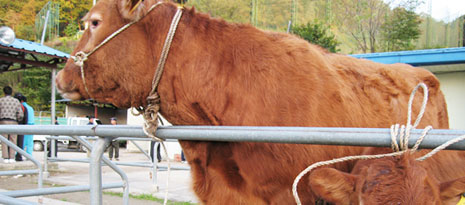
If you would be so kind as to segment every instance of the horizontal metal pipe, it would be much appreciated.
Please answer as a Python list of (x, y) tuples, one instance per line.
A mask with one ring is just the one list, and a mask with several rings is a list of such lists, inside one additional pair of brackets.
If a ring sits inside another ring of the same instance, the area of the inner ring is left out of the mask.
[[(246, 127), (218, 126), (168, 126), (158, 128), (156, 135), (161, 138), (166, 139), (193, 140), (203, 141), (256, 142), (290, 143), (301, 144), (341, 145), (358, 146), (390, 147), (391, 140), (390, 135), (390, 130), (386, 128), (332, 128), (310, 127)], [(0, 125), (0, 133), (33, 134), (66, 135), (71, 135), (129, 137), (140, 137), (145, 135), (141, 126), (112, 125), (92, 126), (42, 126), (26, 125)], [(425, 138), (420, 147), (430, 149), (434, 148), (451, 139), (465, 134), (465, 130), (431, 130)], [(416, 129), (411, 131), (409, 145), (413, 146), (415, 142), (422, 133), (423, 129)], [(465, 142), (459, 142), (447, 148), (450, 149), (465, 150)]]
[[(145, 137), (141, 138), (142, 137), (136, 138), (138, 137), (118, 137), (114, 139), (117, 140), (125, 140), (142, 141), (152, 141), (153, 139)], [(44, 138), (48, 139), (63, 140), (73, 140), (75, 139), (69, 136), (47, 136)], [(86, 137), (83, 139), (88, 140), (95, 140), (99, 137)], [(178, 140), (174, 139), (170, 139), (165, 141), (169, 142), (178, 142)]]
[[(180, 166), (172, 165), (170, 166), (171, 170), (190, 170), (190, 167), (188, 166)], [(168, 167), (165, 165), (158, 165), (157, 167), (160, 171), (164, 171), (167, 170)]]
[(4, 171), (0, 171), (0, 176), (9, 176), (13, 175), (28, 174), (38, 174), (40, 171), (37, 169), (33, 170), (14, 170)]
[(4, 194), (0, 193), (0, 204), (6, 204), (23, 205), (36, 205), (37, 203), (27, 201), (3, 195)]
[[(144, 167), (152, 167), (151, 163), (147, 162), (148, 163), (142, 162), (117, 162), (113, 161), (113, 164), (124, 166)], [(49, 161), (69, 162), (88, 163), (90, 163), (89, 159), (75, 159), (57, 158), (49, 158)], [(107, 166), (107, 164), (103, 163), (102, 164), (103, 166)]]
[[(148, 162), (121, 162), (113, 161), (114, 164), (122, 166), (144, 167), (150, 168), (153, 167), (152, 163)], [(89, 159), (76, 159), (56, 158), (47, 158), (52, 162), (56, 161), (61, 162), (70, 162), (85, 163), (89, 163)], [(190, 167), (186, 166), (181, 166), (171, 165), (171, 169), (174, 170), (190, 170)], [(157, 167), (163, 169), (167, 169), (167, 166), (158, 164)], [(102, 163), (102, 165), (106, 166), (108, 164)]]
[[(89, 191), (91, 186), (87, 185), (78, 185), (80, 186), (75, 186), (55, 187), (49, 188), (35, 189), (21, 190), (13, 191), (1, 192), (0, 194), (3, 195), (11, 197), (22, 197), (35, 196), (44, 195), (57, 194), (75, 192), (85, 191)], [(103, 184), (103, 189), (105, 189), (120, 188), (124, 186), (123, 182), (117, 182), (119, 183), (115, 183)]]

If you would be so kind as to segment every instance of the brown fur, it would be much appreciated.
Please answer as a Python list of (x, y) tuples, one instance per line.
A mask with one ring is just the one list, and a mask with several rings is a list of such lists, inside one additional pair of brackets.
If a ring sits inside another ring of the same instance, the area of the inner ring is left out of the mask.
[[(386, 65), (330, 53), (295, 36), (259, 30), (248, 25), (233, 24), (198, 13), (193, 9), (185, 9), (168, 57), (158, 90), (161, 97), (161, 113), (174, 125), (237, 125), (262, 126), (376, 127), (387, 127), (394, 123), (405, 123), (408, 97), (414, 86), (420, 82), (424, 82), (431, 88), (428, 108), (420, 127), (431, 124), (436, 128), (448, 128), (448, 120), (445, 102), (437, 79), (428, 71), (402, 64)], [(347, 155), (359, 154), (367, 148), (261, 143), (227, 143), (180, 141), (192, 170), (194, 191), (202, 202), (208, 204), (276, 204), (291, 203), (291, 182), (299, 171), (314, 162)], [(112, 103), (120, 107), (144, 106), (164, 40), (176, 8), (174, 4), (164, 4), (94, 53), (85, 64), (85, 71), (90, 97), (84, 89), (78, 68), (71, 59), (57, 77), (57, 85), (64, 96), (73, 99), (83, 99), (91, 97), (99, 101)], [(97, 29), (86, 30), (74, 53), (82, 50), (88, 52), (107, 36), (126, 23), (141, 16), (156, 0), (144, 0), (141, 8), (131, 15), (123, 5), (135, 5), (127, 0), (101, 0), (88, 14), (101, 13), (104, 18)], [(311, 203), (315, 200), (307, 184), (298, 188), (306, 193), (303, 202)], [(352, 166), (351, 162), (333, 166), (340, 170), (349, 171)], [(414, 104), (414, 113), (418, 112), (421, 94)]]
[(465, 192), (465, 176), (454, 180), (439, 183), (432, 170), (428, 169), (429, 161), (419, 162), (410, 154), (405, 154), (399, 157), (388, 157), (379, 159), (358, 161), (354, 168), (350, 174), (331, 168), (323, 168), (315, 170), (310, 176), (310, 184), (313, 191), (320, 197), (328, 202), (336, 204), (368, 204), (372, 205), (397, 204), (433, 204), (437, 205), (446, 204), (457, 204), (460, 198), (461, 194)]

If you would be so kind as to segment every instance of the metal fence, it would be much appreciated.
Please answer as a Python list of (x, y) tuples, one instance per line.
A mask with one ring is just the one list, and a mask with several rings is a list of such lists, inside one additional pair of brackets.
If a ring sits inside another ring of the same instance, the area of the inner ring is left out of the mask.
[[(390, 130), (385, 128), (329, 128), (295, 127), (243, 127), (221, 126), (171, 126), (159, 128), (156, 133), (158, 137), (169, 140), (223, 141), (236, 142), (246, 141), (251, 142), (261, 142), (307, 144), (336, 145), (361, 146), (390, 147), (391, 143)], [(90, 163), (90, 186), (79, 186), (47, 189), (41, 188), (33, 190), (0, 193), (0, 198), (4, 200), (11, 200), (15, 197), (50, 194), (86, 190), (90, 189), (90, 204), (102, 204), (102, 189), (107, 188), (124, 187), (123, 203), (128, 204), (128, 181), (125, 173), (107, 158), (102, 156), (105, 149), (113, 137), (139, 138), (145, 136), (141, 126), (110, 125), (88, 126), (57, 126), (11, 125), (0, 125), (0, 133), (9, 134), (31, 134), (54, 135), (85, 136), (99, 136), (93, 146), (79, 137), (73, 137), (88, 148), (91, 152)], [(465, 134), (465, 130), (431, 130), (421, 144), (420, 148), (432, 149), (452, 139)], [(102, 185), (101, 160), (119, 174), (124, 182), (118, 183)], [(409, 146), (413, 146), (423, 130), (415, 129), (410, 132)], [(458, 142), (447, 149), (465, 150), (465, 142)], [(22, 152), (15, 145), (10, 144), (27, 157), (33, 158)], [(0, 141), (5, 141), (5, 137), (0, 137)], [(0, 203), (8, 203), (1, 200)], [(25, 201), (18, 201), (19, 204)]]

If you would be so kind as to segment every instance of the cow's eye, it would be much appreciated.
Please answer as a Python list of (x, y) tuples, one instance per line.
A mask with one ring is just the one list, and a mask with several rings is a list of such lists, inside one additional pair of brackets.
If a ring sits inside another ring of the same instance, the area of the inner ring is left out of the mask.
[(91, 22), (92, 26), (97, 27), (99, 25), (99, 21), (98, 20), (94, 20), (92, 21)]

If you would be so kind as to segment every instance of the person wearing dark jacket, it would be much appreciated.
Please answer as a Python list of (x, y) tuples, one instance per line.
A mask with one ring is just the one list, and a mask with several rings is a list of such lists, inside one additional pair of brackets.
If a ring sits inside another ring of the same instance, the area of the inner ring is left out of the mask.
[[(23, 95), (20, 93), (15, 93), (14, 98), (16, 98), (19, 102), (20, 100), (22, 110), (24, 114), (22, 120), (18, 121), (18, 124), (23, 125), (27, 125), (28, 119), (28, 111), (24, 105), (22, 104), (23, 100)], [(21, 148), (22, 149), (24, 149), (24, 135), (17, 135), (17, 146)], [(16, 161), (23, 161), (22, 155), (20, 153), (16, 153), (15, 158)]]
[[(109, 150), (108, 155), (109, 153), (109, 159), (112, 160), (113, 158), (113, 153), (115, 157), (116, 162), (117, 161), (119, 161), (119, 141), (115, 139), (113, 139), (111, 143), (109, 145)], [(110, 120), (111, 125), (117, 125), (117, 119), (116, 117), (112, 117)]]

